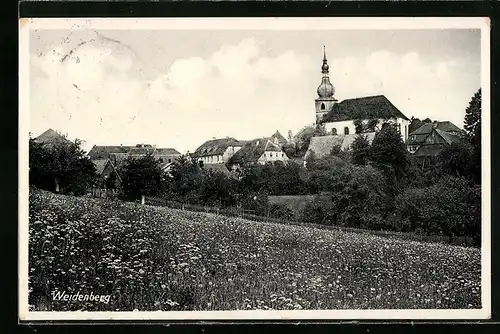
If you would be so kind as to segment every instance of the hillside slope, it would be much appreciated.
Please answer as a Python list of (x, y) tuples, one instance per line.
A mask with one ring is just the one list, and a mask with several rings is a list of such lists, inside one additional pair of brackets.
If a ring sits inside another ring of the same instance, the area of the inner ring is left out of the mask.
[(30, 198), (30, 302), (38, 310), (42, 300), (56, 291), (88, 293), (111, 295), (109, 303), (72, 303), (51, 300), (46, 307), (53, 310), (127, 311), (134, 310), (223, 310), (246, 309), (347, 309), (428, 308), (480, 308), (480, 250), (437, 244), (427, 244), (346, 232), (254, 222), (241, 219), (105, 200), (55, 195), (47, 192), (31, 191)]

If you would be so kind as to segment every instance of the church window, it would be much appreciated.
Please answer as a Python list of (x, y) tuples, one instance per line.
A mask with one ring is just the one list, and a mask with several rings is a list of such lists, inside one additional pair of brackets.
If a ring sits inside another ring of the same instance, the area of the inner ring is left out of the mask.
[(332, 128), (331, 133), (332, 131), (332, 135), (337, 135), (337, 129), (336, 128)]
[(321, 105), (321, 110), (325, 110), (325, 105), (323, 102)]
[(274, 156), (272, 155), (274, 154), (270, 153), (270, 157)]
[(171, 159), (168, 159), (168, 163), (171, 163)]
[(349, 129), (350, 128), (346, 127), (344, 129), (344, 134), (347, 135), (349, 134)]

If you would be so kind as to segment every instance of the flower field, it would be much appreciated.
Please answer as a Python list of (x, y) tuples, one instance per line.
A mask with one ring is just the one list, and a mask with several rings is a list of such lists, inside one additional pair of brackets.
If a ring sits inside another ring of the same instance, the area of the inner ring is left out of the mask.
[[(242, 219), (101, 199), (65, 196), (35, 190), (30, 193), (29, 234), (29, 302), (34, 310), (40, 310), (40, 300), (50, 298), (49, 310), (126, 311), (186, 310), (315, 309), (361, 309), (480, 308), (480, 249), (391, 239), (365, 234), (248, 221)], [(52, 301), (52, 292), (111, 295), (110, 303)]]

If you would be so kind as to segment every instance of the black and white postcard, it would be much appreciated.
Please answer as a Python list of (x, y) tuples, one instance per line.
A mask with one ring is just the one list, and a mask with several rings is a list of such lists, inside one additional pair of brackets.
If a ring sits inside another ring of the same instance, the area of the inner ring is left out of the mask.
[(21, 320), (298, 320), (335, 319), (488, 319), (491, 313), (490, 220), (490, 188), (489, 21), (484, 18), (306, 18), (20, 19), (20, 74), (19, 311)]

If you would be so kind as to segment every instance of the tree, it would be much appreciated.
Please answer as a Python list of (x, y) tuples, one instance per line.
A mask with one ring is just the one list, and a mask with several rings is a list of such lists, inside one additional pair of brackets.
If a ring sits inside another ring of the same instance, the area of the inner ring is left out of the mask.
[(441, 150), (438, 155), (438, 161), (442, 173), (465, 177), (469, 179), (474, 176), (474, 149), (471, 144), (467, 142), (461, 143), (454, 143)]
[(399, 132), (396, 128), (395, 125), (386, 123), (382, 128), (375, 136), (370, 149), (369, 160), (371, 160), (376, 167), (385, 171), (393, 170), (392, 171), (397, 179), (403, 176), (408, 167), (409, 162), (407, 150)]
[(464, 128), (466, 132), (468, 139), (473, 146), (474, 153), (473, 154), (474, 167), (473, 172), (473, 176), (477, 183), (481, 183), (481, 113), (482, 93), (480, 88), (474, 95), (469, 103), (469, 105), (466, 109), (466, 112), (464, 122)]
[(136, 158), (128, 157), (123, 165), (120, 169), (120, 173), (122, 180), (122, 186), (124, 195), (126, 198), (135, 200), (140, 198), (144, 199), (144, 196), (158, 195), (161, 191), (164, 180), (163, 172), (159, 161), (155, 159), (151, 152), (142, 157)]
[(352, 163), (356, 165), (366, 165), (368, 160), (370, 147), (370, 143), (365, 135), (358, 135), (353, 142), (352, 147)]
[(296, 156), (303, 156), (309, 147), (310, 142), (312, 137), (319, 136), (323, 136), (327, 134), (323, 126), (311, 127), (313, 126), (307, 126), (297, 133), (295, 137), (296, 147)]
[(389, 123), (385, 123), (380, 131), (375, 136), (370, 149), (369, 159), (375, 167), (382, 171), (385, 177), (387, 188), (386, 193), (387, 195), (385, 204), (386, 208), (386, 213), (391, 211), (394, 207), (394, 198), (398, 192), (401, 184), (401, 181), (405, 176), (409, 166), (409, 159), (407, 151), (400, 134), (395, 125)]
[(80, 195), (85, 194), (90, 186), (96, 181), (96, 173), (95, 166), (92, 162), (85, 154), (81, 147), (81, 141), (77, 139), (72, 142), (63, 137), (61, 139), (40, 143), (31, 138), (29, 141), (29, 181), (31, 185), (44, 189), (67, 194)]

